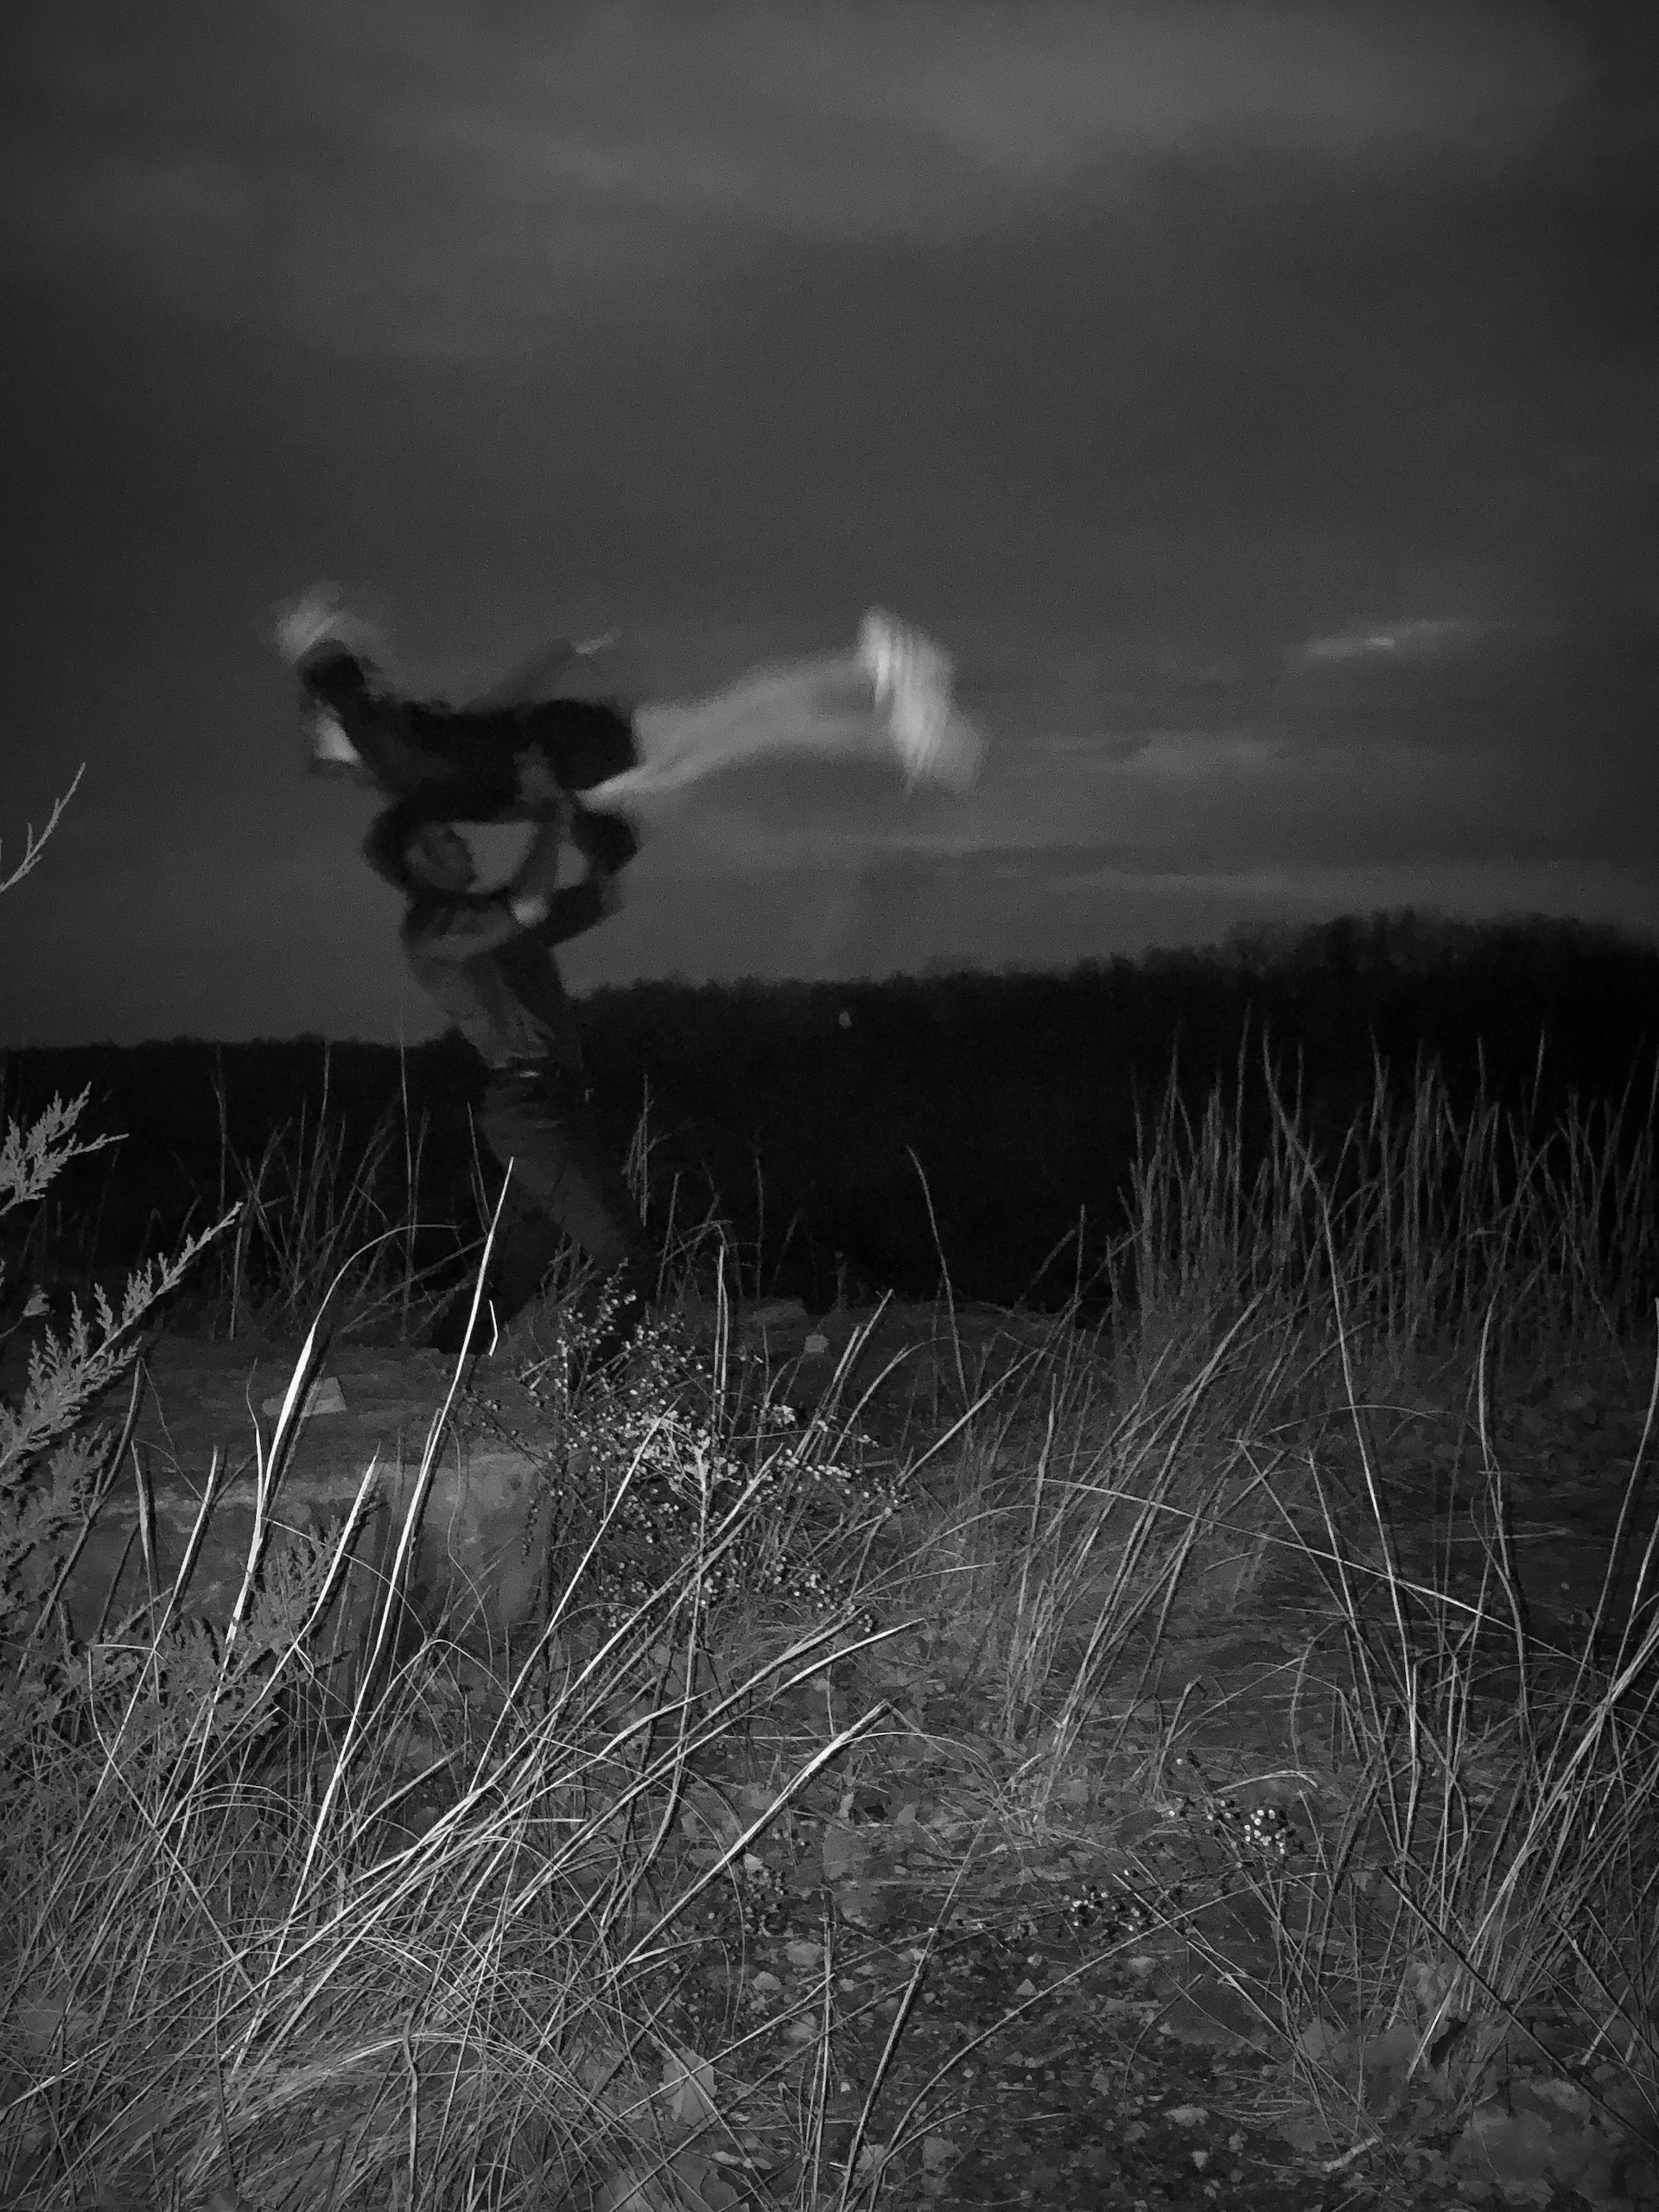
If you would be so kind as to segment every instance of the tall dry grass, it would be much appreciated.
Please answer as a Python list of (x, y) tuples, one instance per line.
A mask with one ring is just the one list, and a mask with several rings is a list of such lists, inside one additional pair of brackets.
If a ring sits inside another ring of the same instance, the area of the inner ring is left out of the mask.
[[(1269, 1940), (1247, 1984), (1313, 2152), (1340, 2159), (1386, 2133), (1482, 2126), (1504, 2066), (1553, 2067), (1584, 2107), (1532, 2151), (1542, 2163), (1636, 2139), (1654, 2094), (1655, 1588), (1634, 1488), (1600, 1602), (1569, 1641), (1538, 1625), (1510, 1536), (1511, 1497), (1493, 1408), (1517, 1376), (1593, 1360), (1624, 1376), (1653, 1352), (1644, 1333), (1656, 1256), (1651, 1098), (1540, 1128), (1485, 1102), (1459, 1117), (1431, 1070), (1400, 1100), (1379, 1072), (1375, 1098), (1321, 1160), (1294, 1101), (1273, 1096), (1258, 1152), (1232, 1093), (1189, 1118), (1173, 1096), (1145, 1128), (1112, 1321), (1091, 1335), (1063, 1317), (995, 1373), (957, 1336), (955, 1400), (906, 1445), (895, 1514), (849, 1515), (805, 1540), (830, 1610), (805, 1607), (803, 1586), (734, 1587), (725, 1564), (772, 1556), (790, 1509), (863, 1424), (855, 1356), (820, 1418), (792, 1435), (755, 1431), (746, 1459), (721, 1427), (720, 1376), (701, 1416), (637, 1398), (530, 1647), (504, 1669), (435, 1631), (410, 1645), (397, 1630), (420, 1491), (358, 1664), (334, 1691), (332, 1606), (374, 1471), (323, 1540), (250, 1560), (237, 1618), (218, 1636), (191, 1624), (188, 1584), (103, 1645), (67, 1649), (49, 1700), (10, 1707), (3, 1770), (12, 1915), (0, 1964), (11, 2047), (0, 2120), (0, 2196), (18, 2206), (174, 2205), (686, 2208), (727, 2205), (760, 2131), (794, 2134), (773, 2195), (803, 2207), (917, 2202), (911, 2137), (950, 2099), (950, 2074), (905, 2075), (905, 2025), (947, 1908), (920, 1945), (850, 2144), (826, 2147), (845, 1997), (826, 1948), (822, 1982), (760, 2026), (670, 2027), (669, 1992), (708, 1943), (700, 1908), (755, 1879), (752, 1850), (826, 1770), (893, 1726), (893, 1695), (802, 1708), (786, 1690), (878, 1676), (885, 1649), (946, 1672), (976, 1721), (957, 1745), (962, 1790), (981, 1793), (980, 1845), (1037, 1851), (1073, 1832), (1103, 1779), (1128, 1789), (1147, 1764), (1110, 1768), (1109, 1712), (1159, 1714), (1160, 1772), (1181, 1760), (1189, 1708), (1160, 1682), (1162, 1660), (1208, 1628), (1274, 1613), (1302, 1638), (1290, 1719), (1296, 1855), (1239, 1847), (1230, 1881)], [(1486, 1554), (1472, 1589), (1408, 1562), (1395, 1506), (1389, 1408), (1409, 1384), (1475, 1405)], [(308, 1170), (270, 1163), (252, 1185), (295, 1195), (273, 1281), (291, 1300), (338, 1270), (365, 1225), (308, 1205)], [(609, 1543), (648, 1483), (673, 1506), (656, 1582), (622, 1609), (592, 1605)], [(1147, 1862), (1141, 1903), (1239, 1971)], [(271, 1453), (279, 1465), (301, 1395), (298, 1373)]]

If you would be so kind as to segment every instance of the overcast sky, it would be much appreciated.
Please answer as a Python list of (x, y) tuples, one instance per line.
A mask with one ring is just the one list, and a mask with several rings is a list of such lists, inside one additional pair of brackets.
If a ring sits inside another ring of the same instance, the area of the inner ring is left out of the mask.
[(412, 684), (458, 696), (551, 637), (617, 624), (635, 697), (686, 696), (768, 658), (849, 641), (866, 604), (891, 606), (945, 642), (993, 754), (972, 797), (908, 800), (862, 776), (730, 777), (656, 827), (620, 916), (569, 950), (576, 986), (647, 974), (838, 976), (955, 963), (1043, 964), (1221, 936), (1237, 921), (1418, 904), (1462, 912), (1552, 910), (1659, 927), (1659, 9), (1522, 1), (1249, 6), (1161, 0), (598, 0), (30, 1), (1, 78), (0, 237), (6, 300), (8, 660), (0, 840), (8, 865), (82, 761), (83, 785), (40, 867), (0, 906), (0, 1042), (322, 1033), (415, 1039), (438, 1026), (399, 969), (396, 901), (357, 856), (372, 797), (301, 775), (292, 681), (261, 638), (271, 602), (317, 576), (341, 577), (386, 629)]

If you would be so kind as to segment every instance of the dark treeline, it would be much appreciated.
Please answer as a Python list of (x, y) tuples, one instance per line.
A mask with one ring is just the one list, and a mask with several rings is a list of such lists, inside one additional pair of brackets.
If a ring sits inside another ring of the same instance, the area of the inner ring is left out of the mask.
[[(1160, 1100), (1172, 1070), (1194, 1105), (1245, 1064), (1249, 1127), (1268, 1122), (1260, 1049), (1266, 1039), (1287, 1092), (1298, 1085), (1314, 1135), (1333, 1144), (1371, 1092), (1376, 1055), (1403, 1096), (1421, 1059), (1436, 1062), (1458, 1103), (1487, 1092), (1550, 1123), (1570, 1100), (1612, 1104), (1635, 1085), (1631, 1105), (1643, 1117), (1659, 1018), (1659, 949), (1580, 924), (1457, 925), (1406, 913), (1256, 935), (1214, 949), (1087, 963), (1065, 974), (969, 972), (854, 983), (640, 984), (593, 994), (582, 1012), (598, 1104), (610, 1140), (625, 1149), (647, 1100), (653, 1212), (660, 1227), (672, 1193), (682, 1227), (717, 1211), (761, 1287), (826, 1305), (839, 1287), (931, 1294), (939, 1277), (934, 1227), (960, 1296), (1058, 1303), (1077, 1279), (1079, 1220), (1085, 1274), (1119, 1225), (1137, 1115)], [(54, 1191), (58, 1236), (100, 1271), (125, 1266), (242, 1191), (237, 1162), (255, 1165), (278, 1135), (294, 1149), (327, 1103), (350, 1173), (377, 1122), (395, 1121), (381, 1171), (384, 1201), (396, 1218), (403, 1206), (404, 1109), (422, 1136), (422, 1216), (471, 1223), (474, 1148), (468, 1117), (483, 1089), (483, 1070), (453, 1036), (412, 1050), (308, 1038), (219, 1046), (195, 1039), (13, 1052), (4, 1061), (4, 1112), (25, 1119), (54, 1095), (91, 1090), (86, 1128), (122, 1132), (120, 1145), (77, 1164)]]

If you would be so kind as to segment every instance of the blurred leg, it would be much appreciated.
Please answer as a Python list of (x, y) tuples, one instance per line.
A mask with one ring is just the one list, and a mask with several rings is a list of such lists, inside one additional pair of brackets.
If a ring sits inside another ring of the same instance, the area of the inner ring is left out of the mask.
[(542, 1208), (596, 1266), (607, 1272), (625, 1268), (655, 1282), (655, 1260), (623, 1177), (602, 1143), (581, 1079), (556, 1073), (542, 1084), (514, 1078), (493, 1083), (481, 1108), (480, 1123), (491, 1148), (505, 1166), (510, 1160), (521, 1203)]
[(515, 1201), (511, 1181), (492, 1244), (474, 1329), (469, 1340), (468, 1328), (476, 1285), (470, 1278), (454, 1294), (426, 1336), (427, 1347), (448, 1355), (487, 1351), (495, 1334), (535, 1297), (564, 1242), (557, 1224), (537, 1208)]
[(480, 1124), (492, 1151), (511, 1174), (484, 1285), (477, 1330), (470, 1344), (466, 1341), (472, 1287), (447, 1309), (428, 1339), (430, 1348), (448, 1353), (480, 1351), (535, 1297), (567, 1237), (609, 1279), (615, 1318), (601, 1359), (620, 1351), (650, 1306), (655, 1292), (658, 1264), (622, 1175), (603, 1144), (579, 1078), (556, 1074), (543, 1080), (502, 1077), (492, 1084), (480, 1111)]
[(598, 787), (593, 796), (601, 804), (681, 787), (712, 772), (766, 755), (785, 753), (877, 757), (885, 750), (871, 678), (851, 652), (756, 671), (702, 701), (642, 707), (634, 716), (641, 766)]
[(676, 790), (712, 772), (758, 758), (795, 754), (885, 760), (897, 765), (907, 783), (932, 782), (963, 789), (976, 775), (985, 747), (981, 733), (952, 704), (950, 659), (938, 646), (910, 627), (874, 609), (865, 619), (855, 648), (762, 669), (702, 701), (642, 707), (634, 718), (641, 765), (595, 785), (588, 796), (597, 805), (624, 804)]

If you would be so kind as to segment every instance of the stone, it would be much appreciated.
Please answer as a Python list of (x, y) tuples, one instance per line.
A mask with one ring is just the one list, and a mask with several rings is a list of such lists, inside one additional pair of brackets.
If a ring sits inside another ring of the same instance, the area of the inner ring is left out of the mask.
[[(149, 1541), (157, 1591), (165, 1592), (185, 1557), (212, 1470), (221, 1483), (184, 1598), (183, 1612), (222, 1630), (240, 1592), (254, 1527), (259, 1478), (302, 1344), (244, 1339), (216, 1343), (163, 1337), (147, 1356), (143, 1401), (130, 1452), (88, 1535), (65, 1592), (73, 1634), (80, 1640), (111, 1632), (147, 1605), (149, 1574), (140, 1527), (140, 1468), (153, 1514)], [(346, 1645), (360, 1640), (393, 1558), (434, 1421), (451, 1397), (455, 1363), (431, 1352), (334, 1345), (294, 1431), (271, 1503), (268, 1559), (346, 1519), (366, 1471), (372, 1468), (372, 1509), (356, 1543), (338, 1631)], [(438, 1444), (407, 1592), (416, 1616), (432, 1625), (441, 1619), (474, 1649), (496, 1644), (535, 1611), (540, 1595), (541, 1466), (556, 1436), (494, 1433), (465, 1420), (458, 1394)], [(124, 1409), (124, 1382), (99, 1414), (112, 1424)]]

